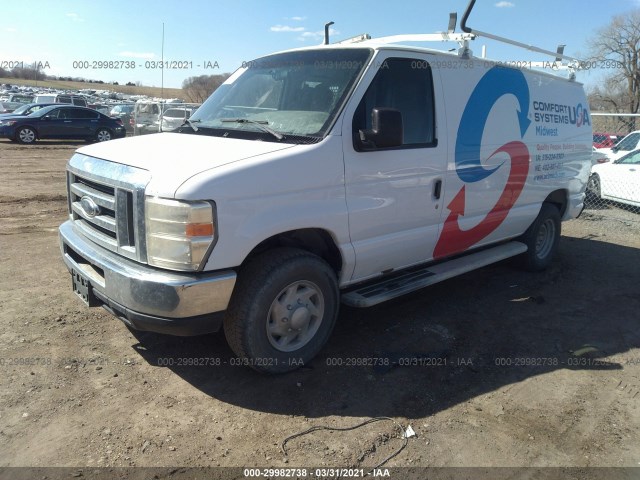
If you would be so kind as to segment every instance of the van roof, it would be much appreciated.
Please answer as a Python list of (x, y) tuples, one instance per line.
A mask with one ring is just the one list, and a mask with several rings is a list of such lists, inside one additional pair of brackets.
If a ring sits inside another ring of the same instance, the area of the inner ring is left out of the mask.
[[(478, 57), (474, 55), (465, 59), (461, 57), (455, 52), (399, 43), (391, 43), (385, 40), (386, 36), (378, 39), (374, 38), (346, 43), (337, 42), (326, 45), (322, 44), (321, 45), (309, 46), (285, 50), (266, 55), (267, 56), (291, 52), (316, 50), (325, 49), (349, 49), (368, 48), (377, 51), (391, 50), (393, 51), (412, 52), (426, 54), (447, 56), (457, 60), (470, 60), (484, 62), (491, 64), (498, 64), (507, 68), (523, 70), (548, 77), (558, 80), (563, 80), (578, 85), (583, 85), (581, 82), (570, 79), (557, 73), (552, 73), (533, 67), (524, 67), (520, 68), (506, 64), (503, 61), (487, 58)], [(403, 37), (418, 37), (421, 35), (403, 35)], [(548, 64), (554, 64), (552, 60)]]

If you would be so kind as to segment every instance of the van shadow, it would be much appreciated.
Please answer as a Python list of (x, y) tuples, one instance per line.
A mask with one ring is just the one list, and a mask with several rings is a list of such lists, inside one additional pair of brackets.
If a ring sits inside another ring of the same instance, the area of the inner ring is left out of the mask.
[[(137, 332), (138, 343), (132, 347), (152, 366), (164, 365), (193, 386), (215, 399), (248, 409), (264, 412), (315, 417), (334, 415), (362, 417), (375, 416), (424, 417), (488, 392), (559, 369), (590, 369), (621, 370), (630, 349), (640, 347), (640, 331), (637, 324), (640, 297), (637, 293), (636, 266), (640, 264), (640, 250), (592, 240), (563, 237), (554, 266), (542, 273), (523, 272), (505, 262), (439, 284), (416, 293), (370, 309), (342, 308), (335, 330), (327, 346), (310, 364), (289, 374), (277, 376), (262, 375), (244, 367), (233, 365), (235, 358), (226, 344), (223, 333), (199, 337), (180, 338)], [(179, 366), (186, 358), (202, 364), (206, 358), (221, 365)], [(591, 360), (613, 355), (617, 361), (596, 365)]]

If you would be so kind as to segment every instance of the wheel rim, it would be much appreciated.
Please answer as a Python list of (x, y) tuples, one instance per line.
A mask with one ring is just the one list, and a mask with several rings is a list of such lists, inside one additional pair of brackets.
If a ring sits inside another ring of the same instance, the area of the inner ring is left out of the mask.
[(111, 139), (111, 136), (109, 132), (105, 130), (100, 130), (97, 135), (97, 138), (99, 142), (107, 141)]
[(29, 129), (22, 129), (19, 133), (19, 137), (21, 142), (28, 143), (32, 143), (35, 139), (35, 133), (33, 130)]
[(552, 219), (546, 219), (541, 225), (537, 235), (535, 247), (536, 255), (539, 259), (543, 259), (547, 257), (552, 250), (555, 240), (556, 226)]
[(589, 179), (589, 181), (587, 185), (587, 190), (593, 194), (598, 196), (599, 194), (599, 181), (597, 177), (593, 176)]
[(297, 281), (284, 288), (276, 297), (272, 303), (268, 313), (266, 327), (268, 340), (275, 349), (284, 352), (291, 352), (299, 349), (306, 345), (316, 334), (322, 322), (324, 316), (325, 304), (324, 298), (319, 287), (310, 281)]

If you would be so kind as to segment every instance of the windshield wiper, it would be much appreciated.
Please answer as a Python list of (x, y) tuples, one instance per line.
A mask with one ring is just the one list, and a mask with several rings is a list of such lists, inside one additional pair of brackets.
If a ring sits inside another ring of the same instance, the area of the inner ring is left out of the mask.
[(238, 123), (255, 125), (264, 131), (270, 134), (277, 139), (282, 140), (285, 136), (267, 126), (268, 122), (266, 121), (259, 121), (243, 118), (231, 118), (229, 119), (221, 119), (221, 122), (226, 123)]
[(194, 123), (201, 122), (201, 120), (195, 120), (185, 119), (185, 123), (189, 125), (193, 130), (194, 132), (198, 132), (198, 127), (194, 125)]

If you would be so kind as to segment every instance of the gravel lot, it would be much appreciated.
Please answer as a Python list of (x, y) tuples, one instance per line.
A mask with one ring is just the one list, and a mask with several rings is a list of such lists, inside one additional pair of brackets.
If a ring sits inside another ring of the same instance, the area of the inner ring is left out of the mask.
[[(189, 466), (258, 467), (373, 467), (403, 445), (396, 423), (382, 420), (350, 431), (321, 431), (288, 441), (286, 459), (280, 447), (285, 438), (314, 426), (349, 427), (374, 417), (389, 417), (417, 433), (387, 467), (640, 467), (640, 345), (638, 271), (640, 264), (640, 215), (617, 207), (587, 211), (581, 219), (565, 223), (560, 251), (553, 267), (541, 274), (525, 273), (505, 261), (367, 311), (343, 307), (330, 343), (311, 365), (285, 376), (269, 377), (236, 365), (222, 334), (187, 339), (133, 332), (101, 309), (86, 309), (70, 290), (70, 278), (61, 260), (56, 229), (66, 218), (65, 163), (80, 143), (42, 142), (28, 148), (0, 139), (0, 214), (1, 220), (0, 337), (0, 466), (65, 467)], [(623, 470), (620, 478), (638, 478), (639, 471)]]

